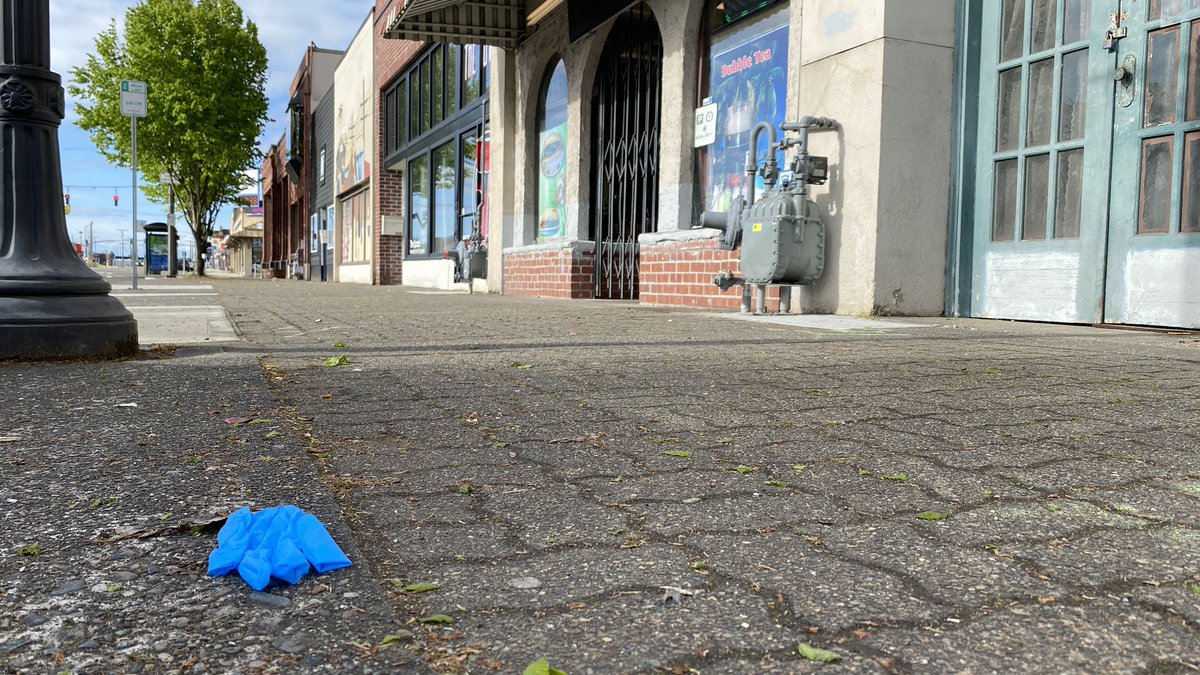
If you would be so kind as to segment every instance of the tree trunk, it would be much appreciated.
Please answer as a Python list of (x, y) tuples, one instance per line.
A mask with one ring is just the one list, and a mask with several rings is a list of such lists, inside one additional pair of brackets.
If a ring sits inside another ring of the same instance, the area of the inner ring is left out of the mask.
[(199, 235), (193, 230), (196, 247), (195, 262), (195, 268), (197, 276), (202, 277), (206, 276), (205, 270), (206, 254), (209, 242), (208, 237)]

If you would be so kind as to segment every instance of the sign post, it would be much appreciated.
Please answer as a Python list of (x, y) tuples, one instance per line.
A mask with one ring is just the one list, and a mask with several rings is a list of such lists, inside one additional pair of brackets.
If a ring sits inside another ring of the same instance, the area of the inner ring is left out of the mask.
[(168, 259), (167, 276), (171, 278), (177, 277), (177, 237), (176, 232), (174, 179), (167, 173), (161, 173), (160, 178), (160, 184), (169, 186), (168, 238)]
[(137, 162), (137, 119), (147, 115), (146, 84), (142, 81), (122, 80), (120, 84), (121, 92), (121, 108), (122, 114), (131, 117), (131, 143), (132, 195), (132, 225), (131, 249), (132, 289), (137, 290), (137, 245), (137, 195), (138, 191)]

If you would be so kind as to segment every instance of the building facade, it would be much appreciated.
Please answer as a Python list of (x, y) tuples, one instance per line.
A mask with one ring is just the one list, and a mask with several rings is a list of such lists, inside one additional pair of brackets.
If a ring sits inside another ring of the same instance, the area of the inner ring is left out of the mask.
[(310, 192), (312, 199), (309, 214), (309, 222), (313, 240), (311, 244), (312, 254), (310, 279), (332, 282), (336, 278), (335, 257), (335, 226), (336, 220), (335, 203), (334, 156), (336, 140), (334, 122), (336, 106), (335, 86), (331, 86), (315, 107), (312, 114), (313, 148), (312, 167), (310, 171)]
[[(1189, 0), (1156, 0), (1135, 5), (1117, 0), (790, 0), (786, 2), (671, 0), (605, 4), (570, 0), (489, 1), (487, 13), (431, 0), (411, 0), (383, 29), (387, 38), (494, 45), (487, 119), (494, 158), (488, 177), (489, 289), (510, 294), (620, 299), (679, 306), (736, 308), (739, 300), (709, 283), (718, 272), (738, 273), (738, 252), (720, 249), (716, 230), (694, 229), (702, 210), (720, 210), (752, 187), (742, 167), (755, 123), (794, 121), (808, 114), (838, 120), (837, 131), (812, 135), (810, 151), (829, 158), (830, 180), (811, 193), (827, 227), (824, 277), (801, 291), (792, 311), (913, 315), (955, 315), (1068, 322), (1200, 327), (1200, 64), (1200, 5)], [(716, 104), (714, 141), (696, 148), (695, 114)], [(428, 200), (421, 183), (409, 188), (407, 227), (424, 218)]]
[[(264, 275), (305, 279), (313, 278), (313, 253), (319, 253), (318, 233), (313, 232), (311, 222), (313, 198), (311, 191), (311, 173), (314, 169), (313, 110), (332, 85), (334, 71), (344, 52), (325, 49), (310, 45), (307, 49), (291, 85), (287, 114), (288, 128), (282, 140), (272, 149), (282, 157), (282, 167), (273, 167), (271, 174), (281, 183), (280, 168), (286, 176), (287, 189), (273, 192), (270, 204), (264, 204), (275, 211), (266, 218), (265, 228), (278, 228), (278, 233), (270, 238), (264, 236), (264, 253), (271, 268), (264, 270)], [(264, 202), (266, 198), (267, 185), (264, 181)]]
[(250, 278), (258, 276), (261, 266), (263, 246), (263, 209), (255, 205), (240, 205), (235, 207), (232, 215), (229, 236), (225, 238), (223, 245), (228, 254), (228, 271), (243, 277)]
[(287, 278), (290, 252), (296, 249), (297, 243), (292, 238), (293, 231), (289, 224), (290, 180), (284, 167), (287, 161), (286, 135), (266, 151), (260, 173), (263, 210), (263, 247), (260, 272), (264, 278)]
[(335, 195), (335, 226), (337, 278), (340, 282), (371, 284), (375, 281), (374, 267), (375, 235), (373, 225), (373, 191), (375, 127), (374, 36), (373, 14), (369, 14), (338, 65), (334, 75), (335, 87), (333, 170), (333, 187)]
[[(378, 73), (381, 123), (379, 129), (381, 172), (380, 233), (400, 237), (389, 242), (389, 253), (401, 255), (403, 284), (435, 288), (465, 288), (464, 242), (473, 236), (486, 242), (488, 228), (485, 216), (488, 197), (487, 167), (491, 89), (491, 50), (477, 44), (442, 44), (413, 40), (382, 39), (381, 56)], [(382, 2), (378, 5), (384, 19), (377, 26), (381, 32), (394, 22), (398, 3)], [(487, 274), (480, 264), (475, 277)]]

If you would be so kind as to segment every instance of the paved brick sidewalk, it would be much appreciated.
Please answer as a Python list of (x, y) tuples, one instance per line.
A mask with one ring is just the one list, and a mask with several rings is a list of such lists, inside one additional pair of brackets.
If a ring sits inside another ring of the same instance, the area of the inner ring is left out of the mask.
[[(840, 331), (746, 323), (618, 303), (547, 301), (333, 285), (220, 281), (215, 285), (246, 341), (240, 348), (261, 354), (271, 389), (311, 440), (326, 485), (336, 495), (375, 578), (387, 588), (409, 652), (440, 671), (517, 672), (540, 657), (568, 673), (669, 672), (1189, 672), (1200, 667), (1200, 475), (1196, 432), (1200, 418), (1200, 341), (1196, 336), (963, 320), (915, 320), (919, 327)], [(839, 664), (825, 667), (798, 654), (799, 643), (835, 652)], [(453, 618), (452, 626), (416, 623), (437, 613)], [(438, 584), (435, 592), (403, 592), (406, 584)], [(323, 358), (345, 354), (348, 365), (322, 367)]]

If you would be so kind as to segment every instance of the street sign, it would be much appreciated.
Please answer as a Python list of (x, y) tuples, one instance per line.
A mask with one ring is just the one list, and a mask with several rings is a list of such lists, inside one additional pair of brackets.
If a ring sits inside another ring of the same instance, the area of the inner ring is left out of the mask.
[(713, 144), (716, 140), (718, 105), (714, 103), (697, 108), (695, 112), (695, 124), (694, 147), (698, 148)]
[(122, 115), (133, 117), (145, 117), (147, 113), (146, 83), (140, 81), (122, 80), (120, 84), (121, 88), (121, 111)]

